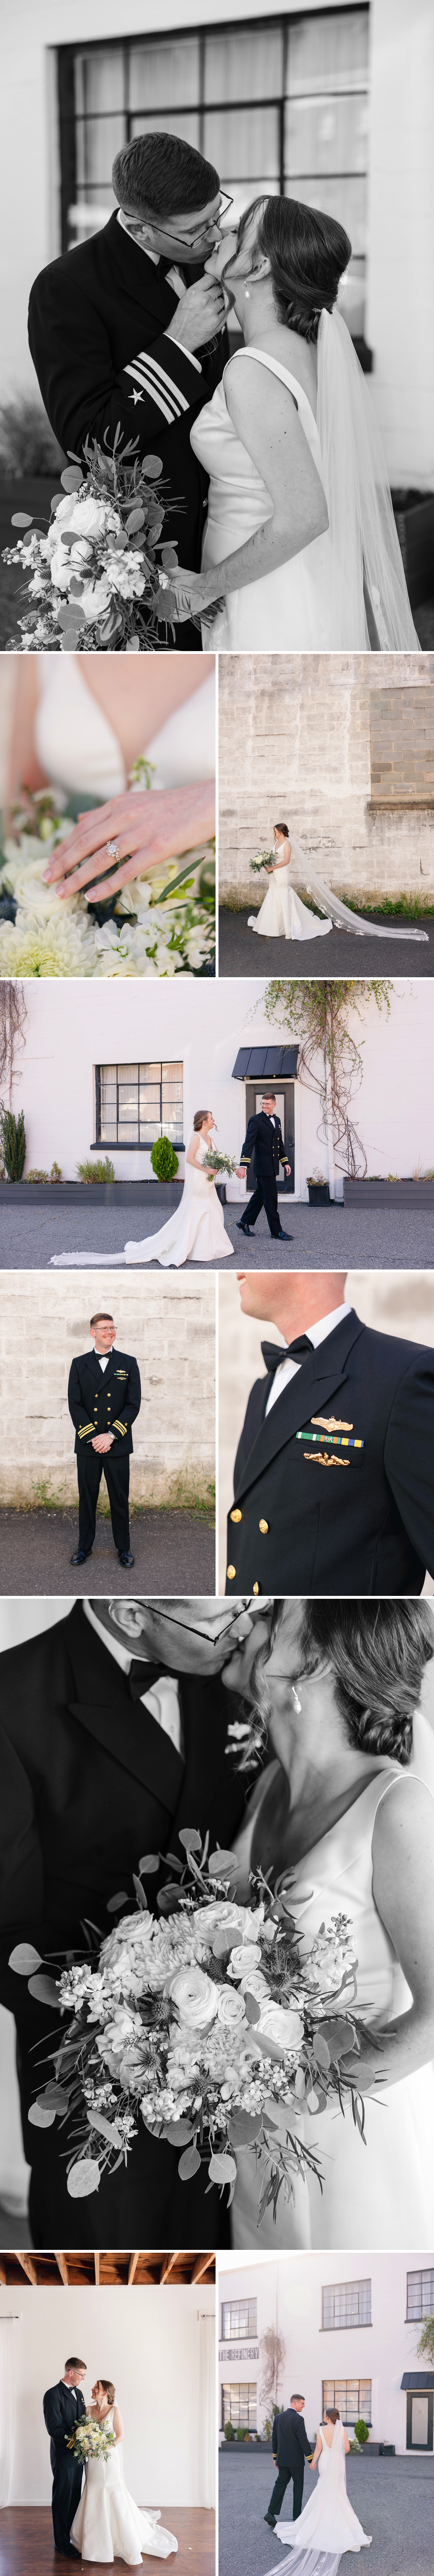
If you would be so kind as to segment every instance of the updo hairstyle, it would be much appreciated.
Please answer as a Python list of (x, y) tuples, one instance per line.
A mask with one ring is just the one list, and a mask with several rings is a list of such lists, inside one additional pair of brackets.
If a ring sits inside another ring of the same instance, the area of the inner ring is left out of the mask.
[[(269, 260), (275, 305), (279, 320), (309, 341), (317, 341), (321, 309), (333, 312), (341, 277), (351, 257), (351, 243), (342, 225), (335, 219), (299, 202), (293, 197), (259, 197), (253, 201), (242, 216), (237, 235), (237, 253), (241, 250), (249, 217), (258, 210), (259, 220), (251, 261), (252, 275), (263, 256)], [(228, 264), (228, 285), (231, 278)]]

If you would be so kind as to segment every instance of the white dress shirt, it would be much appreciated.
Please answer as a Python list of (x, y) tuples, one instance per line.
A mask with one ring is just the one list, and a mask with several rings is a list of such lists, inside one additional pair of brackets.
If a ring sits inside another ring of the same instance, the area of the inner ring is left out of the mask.
[(97, 1351), (95, 1340), (93, 1340), (93, 1347), (95, 1355), (98, 1361), (103, 1373), (107, 1367), (109, 1358), (112, 1353), (102, 1354)]
[[(352, 1310), (348, 1302), (343, 1301), (337, 1308), (307, 1329), (307, 1337), (315, 1350), (320, 1345), (345, 1317), (351, 1315)], [(302, 1365), (301, 1361), (291, 1358), (283, 1360), (276, 1369), (266, 1407), (266, 1419), (282, 1390), (289, 1384)]]
[[(160, 1675), (156, 1684), (140, 1696), (140, 1704), (150, 1713), (183, 1759), (184, 1753), (184, 1742), (178, 1683), (174, 1673)], [(128, 1677), (134, 1659), (144, 1662), (151, 1660), (143, 1647), (127, 1649), (115, 1636), (109, 1635), (92, 1608), (90, 1601), (86, 1598), (83, 1603), (84, 1613), (109, 1654)]]

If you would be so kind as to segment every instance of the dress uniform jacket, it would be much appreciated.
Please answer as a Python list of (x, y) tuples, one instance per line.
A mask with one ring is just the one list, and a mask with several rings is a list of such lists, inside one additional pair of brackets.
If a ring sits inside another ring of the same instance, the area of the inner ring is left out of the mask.
[(234, 1504), (228, 1518), (227, 1591), (305, 1595), (367, 1595), (420, 1594), (426, 1570), (434, 1574), (434, 1350), (368, 1329), (353, 1312), (308, 1356), (265, 1416), (273, 1375), (257, 1380), (250, 1394), (234, 1470)]
[[(212, 353), (198, 350), (193, 357), (166, 333), (179, 299), (165, 272), (170, 262), (155, 264), (112, 215), (107, 225), (89, 240), (51, 263), (39, 274), (31, 290), (29, 310), (29, 346), (48, 417), (64, 450), (81, 454), (86, 435), (112, 450), (119, 423), (123, 441), (136, 440), (139, 456), (157, 451), (167, 483), (167, 499), (173, 498), (179, 506), (167, 517), (163, 532), (165, 540), (178, 543), (180, 564), (199, 571), (209, 481), (190, 446), (191, 424), (220, 381), (229, 351), (226, 332)], [(198, 632), (188, 621), (178, 632), (182, 647), (185, 635), (200, 649)], [(202, 268), (188, 269), (187, 283), (204, 273)]]
[(286, 2468), (291, 2474), (299, 2472), (305, 2456), (311, 2454), (315, 2446), (314, 2442), (310, 2441), (307, 2435), (303, 2418), (291, 2406), (280, 2412), (274, 2419), (272, 2437), (272, 2450), (279, 2468)]
[(98, 1358), (93, 1350), (73, 1360), (71, 1365), (68, 1387), (69, 1410), (75, 1427), (75, 1454), (83, 1457), (96, 1434), (111, 1431), (114, 1436), (109, 1457), (131, 1455), (133, 1450), (132, 1425), (141, 1407), (141, 1384), (137, 1360), (112, 1348), (106, 1369), (101, 1370)]
[(288, 1160), (283, 1139), (280, 1119), (274, 1113), (274, 1125), (269, 1115), (261, 1112), (251, 1116), (248, 1122), (247, 1132), (240, 1159), (240, 1165), (248, 1165), (253, 1154), (255, 1172), (257, 1180), (278, 1178), (280, 1162), (284, 1164)]

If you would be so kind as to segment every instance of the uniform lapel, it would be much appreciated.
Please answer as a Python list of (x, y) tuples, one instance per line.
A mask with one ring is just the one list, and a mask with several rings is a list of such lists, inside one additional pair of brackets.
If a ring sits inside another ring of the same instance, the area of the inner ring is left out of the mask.
[(172, 317), (178, 301), (175, 291), (168, 285), (163, 268), (156, 266), (113, 216), (107, 230), (107, 245), (112, 260), (119, 271), (122, 292), (137, 300), (143, 315), (151, 313), (164, 331), (166, 324)]
[(68, 1626), (68, 1642), (71, 1670), (71, 1683), (67, 1704), (73, 1716), (97, 1742), (105, 1753), (144, 1786), (173, 1816), (180, 1797), (184, 1773), (184, 1762), (149, 1711), (129, 1699), (128, 1680), (99, 1639), (77, 1603)]
[[(324, 1410), (347, 1379), (347, 1364), (353, 1345), (365, 1328), (358, 1317), (352, 1313), (317, 1350), (312, 1350), (312, 1358), (305, 1359), (298, 1374), (282, 1392), (267, 1418), (263, 1420), (252, 1447), (237, 1489), (236, 1500), (249, 1489), (256, 1479), (318, 1409)], [(265, 1402), (270, 1389), (267, 1378), (264, 1391)]]

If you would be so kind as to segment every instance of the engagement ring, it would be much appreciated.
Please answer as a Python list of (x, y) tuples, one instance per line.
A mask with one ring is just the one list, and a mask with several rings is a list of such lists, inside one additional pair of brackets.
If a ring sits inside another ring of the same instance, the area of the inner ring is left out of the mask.
[(108, 841), (106, 847), (109, 858), (114, 859), (117, 864), (120, 859), (120, 854), (119, 845), (113, 841)]

